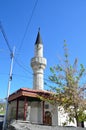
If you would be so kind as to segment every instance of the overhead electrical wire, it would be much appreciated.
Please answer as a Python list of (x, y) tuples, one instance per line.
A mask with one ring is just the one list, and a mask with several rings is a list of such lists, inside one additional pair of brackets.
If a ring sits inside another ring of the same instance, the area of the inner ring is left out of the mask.
[(17, 60), (18, 59), (14, 57), (15, 60), (18, 65), (19, 66), (24, 70), (27, 72), (32, 74), (26, 67)]
[[(7, 44), (9, 50), (12, 54), (12, 50), (8, 41), (5, 33), (1, 25), (1, 22), (0, 24), (0, 28), (3, 33), (3, 35)], [(14, 57), (14, 58), (16, 62), (22, 69), (31, 74), (32, 74), (25, 66), (24, 64), (23, 66), (22, 62), (21, 64), (19, 60), (18, 62), (18, 59)], [(50, 82), (50, 80), (46, 79), (44, 79), (48, 82)], [(13, 75), (14, 75), (14, 74), (13, 73)]]
[[(22, 47), (24, 42), (24, 40), (26, 35), (31, 22), (33, 16), (38, 2), (38, 0), (36, 0), (34, 6), (32, 10), (32, 12), (29, 19), (26, 27), (25, 32), (22, 39), (19, 47), (19, 52)], [(0, 21), (0, 29), (3, 35), (9, 50), (11, 53), (12, 55), (12, 50), (7, 38), (6, 34), (5, 33), (2, 25)], [(20, 67), (27, 72), (31, 74), (33, 74), (24, 66), (26, 65), (24, 65), (15, 57), (14, 56), (15, 61), (19, 66)]]
[(1, 20), (0, 23), (0, 29), (6, 42), (8, 48), (11, 53), (12, 53), (12, 50), (8, 41), (6, 34), (2, 25)]
[[(22, 60), (21, 62), (17, 57), (14, 56), (15, 63), (26, 72), (27, 72), (32, 75), (32, 73), (27, 66), (23, 63), (22, 64)], [(15, 66), (15, 65), (14, 64), (14, 66)]]
[(36, 0), (34, 6), (32, 10), (32, 12), (28, 21), (24, 34), (19, 47), (19, 50), (22, 48), (26, 34), (30, 24), (34, 13), (38, 2), (38, 0)]
[[(32, 12), (30, 16), (29, 20), (26, 27), (25, 32), (22, 39), (20, 45), (19, 50), (19, 52), (23, 44), (27, 31), (32, 19), (34, 12), (38, 2), (38, 0), (36, 0), (36, 1), (32, 10)], [(9, 50), (11, 53), (12, 55), (12, 50), (8, 41), (7, 37), (5, 33), (2, 25), (0, 21), (0, 29), (3, 35)], [(31, 73), (32, 74), (25, 66), (26, 65), (24, 65), (19, 61), (18, 60), (18, 59), (14, 57), (14, 58), (16, 62), (21, 68), (27, 72)]]
[(29, 75), (25, 76), (27, 75), (22, 75), (14, 73), (12, 74), (15, 76), (19, 76), (17, 77), (21, 78), (19, 77), (27, 79), (30, 78), (28, 79), (32, 79), (34, 78), (27, 76)]
[[(0, 29), (6, 42), (8, 48), (11, 54), (11, 57), (13, 53), (10, 45), (7, 38), (6, 34), (2, 25), (0, 21)], [(26, 69), (24, 65), (23, 65), (19, 62), (18, 61), (14, 56), (14, 58), (16, 62), (21, 68), (30, 73), (28, 70), (29, 69)]]
[[(24, 34), (19, 47), (18, 50), (19, 51), (20, 51), (23, 45), (25, 37), (27, 33), (27, 31), (29, 27), (34, 13), (38, 2), (38, 0), (36, 0), (34, 6), (32, 10), (32, 12), (28, 21)], [(19, 58), (14, 58), (17, 64), (23, 69), (28, 72), (32, 74), (25, 66), (25, 65), (22, 64), (18, 59)]]

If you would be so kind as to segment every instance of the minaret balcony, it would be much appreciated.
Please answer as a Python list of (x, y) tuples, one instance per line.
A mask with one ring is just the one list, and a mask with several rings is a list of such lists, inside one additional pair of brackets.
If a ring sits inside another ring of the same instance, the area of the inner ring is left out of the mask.
[(37, 68), (41, 68), (45, 69), (47, 62), (45, 58), (41, 57), (35, 57), (31, 59), (31, 65), (33, 69)]

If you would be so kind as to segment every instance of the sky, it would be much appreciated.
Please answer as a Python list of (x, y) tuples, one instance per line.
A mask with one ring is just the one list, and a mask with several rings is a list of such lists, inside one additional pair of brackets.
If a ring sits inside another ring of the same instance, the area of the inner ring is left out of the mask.
[[(86, 0), (0, 0), (0, 20), (4, 29), (5, 34), (8, 40), (10, 46), (13, 51), (13, 49), (14, 45), (16, 49), (14, 56), (15, 56), (13, 66), (13, 72), (11, 86), (10, 90), (10, 94), (22, 87), (32, 88), (33, 78), (33, 72), (30, 65), (31, 58), (35, 57), (34, 56), (34, 46), (38, 31), (39, 26), (40, 28), (40, 32), (44, 47), (44, 56), (47, 60), (47, 66), (45, 70), (44, 75), (45, 80), (47, 80), (49, 75), (50, 75), (50, 70), (48, 69), (52, 66), (53, 66), (59, 62), (59, 58), (58, 57), (62, 58), (63, 56), (63, 47), (64, 41), (65, 39), (68, 45), (69, 55), (71, 63), (73, 63), (74, 59), (78, 57), (78, 62), (84, 64), (85, 68), (86, 66), (86, 58), (85, 60), (86, 52)], [(0, 29), (0, 88), (1, 92), (0, 94), (0, 98), (5, 98), (7, 95), (7, 91), (8, 83), (10, 68), (11, 60), (10, 56), (10, 52)], [(47, 89), (46, 87), (45, 85), (45, 89)]]

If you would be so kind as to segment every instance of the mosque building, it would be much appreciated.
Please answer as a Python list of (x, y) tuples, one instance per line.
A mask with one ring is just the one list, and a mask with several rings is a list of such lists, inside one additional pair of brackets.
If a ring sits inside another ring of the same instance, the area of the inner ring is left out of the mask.
[(43, 45), (42, 40), (40, 35), (40, 31), (39, 29), (36, 40), (34, 47), (34, 56), (31, 60), (31, 66), (33, 70), (33, 89), (25, 88), (21, 88), (15, 92), (10, 95), (9, 97), (8, 114), (8, 121), (17, 120), (22, 120), (27, 121), (31, 123), (41, 124), (48, 125), (58, 125), (58, 113), (57, 106), (49, 103), (47, 100), (43, 100), (40, 98), (41, 96), (45, 97), (45, 99), (49, 98), (51, 96), (51, 92), (44, 90), (44, 69), (46, 68), (47, 62), (46, 58), (43, 57)]

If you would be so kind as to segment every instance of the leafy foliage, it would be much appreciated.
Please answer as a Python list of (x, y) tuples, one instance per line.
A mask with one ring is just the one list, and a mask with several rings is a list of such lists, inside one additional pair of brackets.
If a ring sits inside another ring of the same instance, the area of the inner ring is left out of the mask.
[(6, 103), (3, 101), (1, 101), (0, 104), (0, 114), (4, 114), (5, 113)]
[(74, 117), (76, 120), (78, 126), (78, 122), (85, 121), (86, 119), (86, 111), (85, 113), (86, 107), (86, 99), (84, 97), (85, 92), (86, 88), (86, 86), (83, 82), (83, 84), (81, 84), (81, 81), (83, 81), (83, 77), (85, 76), (85, 68), (83, 64), (80, 64), (79, 69), (78, 68), (78, 61), (76, 58), (73, 64), (72, 66), (69, 61), (69, 57), (68, 53), (67, 44), (64, 44), (64, 59), (63, 64), (58, 64), (55, 66), (50, 68), (51, 74), (51, 76), (49, 76), (49, 80), (53, 82), (51, 83), (54, 83), (55, 84), (51, 86), (51, 89), (55, 92), (57, 93), (53, 96), (57, 95), (56, 96), (55, 100), (54, 98), (55, 103), (57, 101), (58, 105), (63, 107), (65, 112), (68, 113), (69, 119), (69, 121), (74, 121)]

